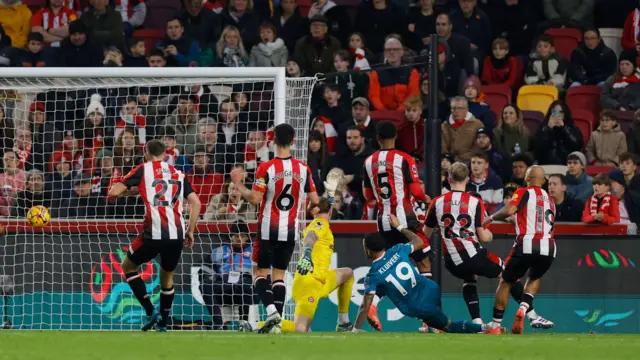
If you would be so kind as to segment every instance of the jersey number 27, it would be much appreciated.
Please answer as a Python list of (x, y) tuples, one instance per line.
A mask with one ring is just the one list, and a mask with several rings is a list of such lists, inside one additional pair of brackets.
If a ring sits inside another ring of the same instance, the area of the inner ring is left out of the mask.
[[(170, 180), (156, 179), (152, 182), (152, 186), (156, 189), (158, 185), (160, 185), (160, 189), (156, 191), (153, 200), (153, 205), (157, 207), (167, 207), (176, 203), (179, 199), (180, 193), (181, 195), (182, 182), (175, 180)], [(166, 193), (168, 189), (168, 185), (172, 185), (177, 187), (177, 191), (175, 191), (175, 194), (172, 199), (171, 203), (166, 200), (161, 200)]]
[(397, 290), (405, 297), (408, 293), (407, 291), (398, 280), (406, 281), (411, 279), (411, 288), (415, 287), (417, 282), (415, 276), (413, 269), (412, 270), (411, 265), (405, 262), (400, 262), (396, 267), (395, 274), (390, 274), (384, 279), (388, 282), (394, 285)]

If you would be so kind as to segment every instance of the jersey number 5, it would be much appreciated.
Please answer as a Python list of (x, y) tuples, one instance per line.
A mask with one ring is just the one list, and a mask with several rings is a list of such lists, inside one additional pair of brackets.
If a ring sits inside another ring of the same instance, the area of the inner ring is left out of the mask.
[(161, 179), (157, 179), (152, 182), (152, 186), (155, 188), (159, 185), (161, 186), (160, 190), (155, 193), (153, 201), (153, 205), (157, 207), (166, 207), (170, 205), (169, 201), (160, 199), (166, 194), (169, 185), (177, 186), (177, 190), (173, 198), (172, 197), (171, 205), (175, 204), (178, 200), (181, 193), (182, 183), (177, 180), (170, 180), (166, 181)]
[(391, 197), (392, 191), (391, 186), (388, 180), (390, 174), (386, 173), (379, 173), (377, 177), (378, 183), (378, 188), (380, 189), (379, 196), (383, 199), (387, 200)]
[(406, 262), (402, 262), (397, 265), (395, 273), (395, 277), (391, 273), (384, 279), (388, 282), (394, 285), (399, 292), (404, 296), (408, 294), (407, 290), (401, 285), (398, 279), (404, 281), (411, 280), (411, 288), (415, 287), (417, 283), (414, 273), (410, 265)]
[(286, 184), (280, 193), (276, 200), (276, 207), (281, 211), (289, 211), (294, 205), (294, 199), (293, 195), (289, 193), (292, 185), (290, 184)]

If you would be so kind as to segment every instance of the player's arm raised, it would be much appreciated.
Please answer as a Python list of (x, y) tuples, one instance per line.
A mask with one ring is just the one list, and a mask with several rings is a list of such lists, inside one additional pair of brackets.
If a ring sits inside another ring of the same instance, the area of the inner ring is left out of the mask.
[(303, 255), (300, 259), (297, 265), (297, 270), (301, 275), (305, 275), (310, 272), (313, 272), (313, 263), (311, 255), (313, 246), (318, 241), (318, 236), (316, 232), (312, 230), (307, 232), (305, 237), (303, 241)]
[(400, 222), (395, 215), (391, 214), (390, 217), (390, 225), (395, 228), (405, 236), (411, 243), (413, 248), (412, 252), (414, 252), (423, 249), (424, 243), (422, 239), (416, 234), (410, 231), (404, 226)]
[[(231, 179), (242, 196), (245, 200), (249, 202), (253, 205), (258, 205), (262, 200), (264, 196), (264, 192), (251, 189), (247, 188), (244, 184), (245, 175), (243, 171), (238, 169), (234, 169), (231, 173)], [(266, 191), (266, 184), (264, 178), (259, 178), (256, 174), (256, 183), (253, 187), (260, 186)], [(260, 181), (265, 184), (259, 184)]]

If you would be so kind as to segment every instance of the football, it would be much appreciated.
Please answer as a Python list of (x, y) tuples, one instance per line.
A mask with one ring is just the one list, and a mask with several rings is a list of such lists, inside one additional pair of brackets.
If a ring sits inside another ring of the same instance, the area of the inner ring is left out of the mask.
[(36, 227), (42, 227), (48, 224), (50, 220), (50, 214), (48, 209), (43, 206), (39, 205), (31, 208), (27, 214), (27, 221), (31, 226)]

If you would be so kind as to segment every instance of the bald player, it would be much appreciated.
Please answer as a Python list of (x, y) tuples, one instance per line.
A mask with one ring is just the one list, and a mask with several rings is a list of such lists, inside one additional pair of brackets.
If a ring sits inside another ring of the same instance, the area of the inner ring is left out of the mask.
[(556, 246), (554, 238), (554, 223), (556, 212), (554, 201), (546, 191), (541, 188), (545, 181), (545, 172), (540, 166), (533, 166), (528, 169), (525, 178), (527, 187), (516, 190), (512, 198), (507, 205), (493, 215), (485, 219), (484, 224), (488, 224), (495, 220), (500, 221), (515, 214), (516, 241), (507, 259), (495, 298), (493, 314), (493, 320), (488, 327), (488, 332), (492, 334), (500, 334), (500, 328), (509, 297), (511, 288), (519, 279), (528, 274), (520, 304), (512, 329), (512, 334), (522, 334), (524, 330), (524, 322), (527, 311), (532, 305), (534, 297), (540, 287), (540, 279), (549, 269), (556, 255)]

